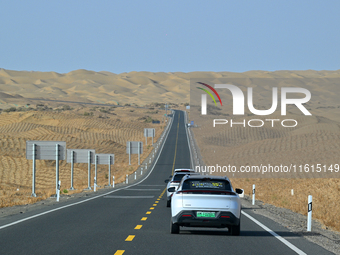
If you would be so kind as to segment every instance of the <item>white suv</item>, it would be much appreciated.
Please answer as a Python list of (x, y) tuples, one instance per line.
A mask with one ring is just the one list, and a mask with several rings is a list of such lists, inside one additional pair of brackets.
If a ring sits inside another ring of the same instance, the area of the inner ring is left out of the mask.
[(194, 170), (192, 169), (176, 169), (174, 170), (174, 174), (175, 175), (168, 177), (172, 179), (168, 180), (164, 180), (167, 184), (167, 207), (170, 207), (171, 201), (171, 199), (173, 192), (169, 192), (168, 189), (172, 187), (175, 187), (175, 189), (177, 188), (180, 182), (185, 175), (196, 174)]
[(173, 187), (168, 189), (169, 192), (174, 192), (172, 197), (171, 208), (171, 213), (170, 232), (173, 234), (178, 234), (180, 230), (180, 226), (193, 227), (214, 227), (219, 228), (227, 227), (232, 235), (240, 235), (241, 202), (238, 194), (242, 194), (244, 190), (240, 189), (234, 190), (228, 178), (227, 177), (199, 175), (183, 176), (183, 178), (176, 191)]

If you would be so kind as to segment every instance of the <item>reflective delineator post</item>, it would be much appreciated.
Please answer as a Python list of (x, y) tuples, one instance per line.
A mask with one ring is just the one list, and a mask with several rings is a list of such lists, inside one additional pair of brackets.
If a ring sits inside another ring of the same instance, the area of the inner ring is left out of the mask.
[(96, 192), (96, 185), (97, 187), (96, 181), (96, 177), (94, 177), (94, 192)]
[(113, 177), (112, 184), (113, 189), (115, 185), (115, 177), (113, 175), (112, 179)]
[(309, 231), (310, 233), (312, 226), (312, 195), (309, 195), (308, 198), (308, 208), (307, 223), (307, 231)]
[(55, 201), (59, 202), (60, 196), (60, 189), (61, 181), (58, 181), (57, 190), (56, 194), (57, 200)]
[(136, 180), (137, 174), (135, 170), (134, 177), (135, 181)]
[(141, 168), (141, 175), (143, 175), (143, 168)]
[(128, 175), (126, 175), (126, 184), (128, 184)]
[(252, 197), (252, 205), (255, 205), (255, 184), (253, 184)]
[(32, 197), (36, 197), (35, 188), (35, 175), (36, 169), (35, 160), (36, 154), (35, 149), (36, 145), (34, 143), (33, 146), (33, 159), (32, 174)]

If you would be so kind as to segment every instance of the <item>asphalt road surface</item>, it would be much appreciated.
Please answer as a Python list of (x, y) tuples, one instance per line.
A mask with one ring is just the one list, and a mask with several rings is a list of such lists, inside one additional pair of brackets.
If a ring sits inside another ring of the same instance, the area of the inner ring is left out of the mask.
[(241, 236), (231, 236), (227, 229), (210, 229), (182, 228), (179, 235), (170, 234), (170, 208), (166, 207), (165, 181), (175, 168), (190, 168), (190, 155), (184, 121), (184, 113), (176, 110), (172, 125), (162, 151), (150, 175), (145, 180), (138, 183), (110, 190), (108, 195), (107, 190), (98, 192), (90, 198), (82, 198), (46, 208), (42, 208), (23, 214), (14, 215), (2, 218), (0, 222), (0, 254), (92, 254), (144, 254), (148, 255), (155, 254), (244, 254), (332, 254), (324, 249), (291, 232), (273, 221), (252, 213), (250, 209), (244, 208), (241, 220)]

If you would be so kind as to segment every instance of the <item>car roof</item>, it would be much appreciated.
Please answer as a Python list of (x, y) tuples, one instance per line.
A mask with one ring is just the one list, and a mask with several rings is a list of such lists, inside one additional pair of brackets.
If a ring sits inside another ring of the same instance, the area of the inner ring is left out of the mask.
[(195, 172), (195, 170), (191, 169), (186, 169), (182, 168), (180, 169), (175, 169), (174, 172)]
[(191, 179), (205, 179), (222, 180), (226, 180), (230, 182), (229, 178), (225, 176), (221, 176), (205, 175), (187, 175), (184, 177), (182, 177), (186, 179), (184, 180)]

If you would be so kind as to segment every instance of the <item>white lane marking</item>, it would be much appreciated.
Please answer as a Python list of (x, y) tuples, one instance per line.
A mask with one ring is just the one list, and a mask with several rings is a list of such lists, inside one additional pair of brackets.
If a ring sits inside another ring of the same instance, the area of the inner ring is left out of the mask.
[(240, 212), (258, 225), (265, 230), (275, 237), (287, 246), (298, 254), (301, 255), (308, 255), (302, 251), (282, 237), (273, 231), (257, 220), (248, 214), (243, 211)]
[(159, 191), (162, 189), (132, 189), (131, 190), (130, 188), (125, 190), (129, 191)]
[[(52, 209), (48, 211), (31, 216), (14, 222), (1, 226), (0, 225), (0, 230), (9, 227), (20, 223), (31, 219), (36, 218), (43, 215), (69, 207), (83, 203), (84, 203), (91, 200), (116, 192), (120, 190), (129, 189), (127, 188), (135, 186), (141, 183), (148, 178), (153, 171), (156, 164), (157, 163), (162, 151), (166, 141), (171, 128), (170, 126), (168, 130), (167, 129), (166, 139), (165, 139), (157, 158), (152, 168), (148, 174), (145, 178), (136, 183), (129, 186), (120, 188), (116, 190), (111, 191), (107, 193), (90, 198), (71, 204), (59, 207), (59, 208)], [(170, 125), (172, 126), (173, 119), (171, 119), (171, 123)]]
[(123, 199), (128, 198), (153, 198), (156, 196), (111, 196), (107, 195), (109, 196), (105, 196), (102, 198), (125, 198)]

